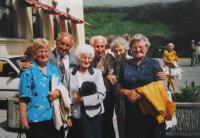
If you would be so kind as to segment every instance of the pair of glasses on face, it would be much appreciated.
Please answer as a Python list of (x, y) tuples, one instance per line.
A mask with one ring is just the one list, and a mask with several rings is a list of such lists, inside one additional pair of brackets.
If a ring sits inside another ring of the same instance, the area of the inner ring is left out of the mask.
[(37, 52), (41, 54), (42, 53), (46, 53), (44, 54), (51, 52), (48, 50), (38, 50)]

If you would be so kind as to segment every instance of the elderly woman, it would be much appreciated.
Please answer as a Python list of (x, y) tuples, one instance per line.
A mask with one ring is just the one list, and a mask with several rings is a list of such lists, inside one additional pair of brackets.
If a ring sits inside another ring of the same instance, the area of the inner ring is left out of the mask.
[(51, 87), (51, 81), (52, 77), (56, 77), (58, 80), (57, 85), (62, 85), (60, 73), (59, 69), (55, 66), (48, 63), (49, 56), (50, 52), (50, 47), (47, 40), (39, 38), (34, 41), (32, 48), (34, 59), (31, 67), (28, 68), (21, 74), (19, 88), (19, 96), (20, 100), (19, 104), (20, 108), (20, 118), (22, 127), (28, 130), (26, 134), (26, 138), (58, 138), (60, 135), (59, 131), (57, 131), (54, 125), (52, 115), (52, 108), (51, 101), (59, 97), (61, 92), (57, 89), (51, 90), (50, 85)]
[[(104, 100), (106, 91), (103, 80), (101, 71), (98, 69), (94, 69), (91, 65), (92, 61), (94, 57), (94, 48), (89, 45), (84, 44), (77, 47), (75, 54), (77, 58), (79, 65), (72, 70), (71, 71), (69, 76), (65, 75), (65, 82), (70, 87), (68, 87), (72, 101), (72, 126), (69, 131), (68, 136), (68, 138), (102, 138), (102, 115), (104, 112), (103, 100)], [(96, 87), (96, 93), (85, 96), (80, 94), (80, 89), (85, 82), (89, 82), (94, 83), (95, 87), (89, 87), (90, 91)]]
[[(112, 60), (110, 60), (110, 62), (105, 69), (106, 69), (107, 80), (109, 80), (109, 82), (105, 81), (108, 87), (109, 93), (112, 93), (110, 100), (109, 98), (110, 102), (109, 102), (111, 105), (111, 101), (113, 102), (114, 106), (113, 110), (107, 112), (112, 112), (112, 114), (113, 115), (114, 109), (115, 107), (115, 111), (117, 118), (117, 123), (119, 135), (119, 138), (125, 138), (125, 101), (124, 96), (119, 94), (116, 90), (115, 88), (117, 83), (118, 83), (120, 67), (128, 58), (130, 58), (127, 54), (128, 48), (129, 50), (129, 45), (128, 41), (121, 37), (117, 37), (112, 41), (110, 46), (111, 50), (114, 54), (114, 56)], [(104, 120), (108, 121), (110, 120), (106, 119)], [(112, 116), (111, 117), (111, 122), (113, 116)]]
[[(138, 102), (140, 101), (141, 95), (137, 93), (135, 89), (155, 81), (159, 80), (158, 73), (162, 71), (162, 69), (159, 64), (159, 62), (153, 59), (147, 58), (146, 55), (150, 46), (150, 42), (149, 42), (148, 38), (141, 34), (137, 34), (133, 36), (133, 38), (130, 43), (131, 50), (133, 57), (133, 58), (124, 63), (120, 70), (119, 81), (120, 85), (118, 87), (119, 92), (126, 97), (125, 102), (126, 117), (125, 136), (127, 138), (161, 138), (165, 137), (165, 123), (158, 124), (153, 116), (149, 115), (145, 115), (143, 114)], [(159, 77), (162, 78), (162, 76)]]
[(168, 90), (170, 90), (170, 86), (172, 86), (173, 92), (177, 91), (175, 89), (175, 76), (173, 76), (172, 70), (174, 70), (178, 65), (177, 66), (178, 61), (178, 57), (175, 50), (174, 49), (174, 45), (173, 43), (169, 43), (163, 53), (163, 60), (166, 67), (168, 67), (169, 72), (168, 76), (168, 80), (167, 85)]

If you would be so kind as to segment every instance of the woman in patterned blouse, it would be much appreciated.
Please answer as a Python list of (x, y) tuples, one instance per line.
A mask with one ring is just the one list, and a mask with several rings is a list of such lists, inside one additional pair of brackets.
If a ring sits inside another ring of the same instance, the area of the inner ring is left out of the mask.
[(21, 123), (23, 128), (27, 129), (26, 137), (29, 138), (58, 138), (60, 134), (55, 128), (52, 118), (52, 109), (51, 100), (58, 98), (60, 95), (60, 93), (58, 89), (51, 91), (51, 81), (52, 77), (57, 77), (58, 79), (58, 85), (62, 85), (60, 73), (59, 69), (55, 66), (51, 64), (48, 63), (49, 56), (50, 52), (50, 47), (47, 40), (39, 38), (34, 41), (32, 49), (33, 51), (34, 60), (31, 67), (26, 69), (21, 75), (20, 79), (19, 90), (20, 104), (19, 102), (20, 108), (20, 117)]

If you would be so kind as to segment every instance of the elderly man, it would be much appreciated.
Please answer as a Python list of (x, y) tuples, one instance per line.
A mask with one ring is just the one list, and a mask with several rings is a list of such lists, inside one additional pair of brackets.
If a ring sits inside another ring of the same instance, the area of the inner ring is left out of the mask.
[(70, 51), (71, 48), (73, 44), (73, 36), (70, 34), (64, 32), (60, 34), (59, 33), (58, 39), (56, 41), (56, 47), (52, 52), (49, 59), (49, 62), (54, 64), (58, 66), (60, 69), (63, 76), (64, 74), (69, 68), (69, 67), (73, 67), (77, 65), (77, 61), (73, 52)]
[(105, 37), (101, 36), (93, 36), (90, 41), (90, 45), (93, 46), (93, 47), (95, 51), (95, 57), (92, 64), (93, 67), (97, 67), (98, 68), (102, 71), (104, 71), (104, 65), (105, 65), (104, 61), (105, 55), (105, 51), (107, 43), (107, 39)]
[(105, 97), (104, 104), (105, 110), (103, 124), (103, 138), (115, 138), (115, 133), (113, 123), (112, 121), (114, 109), (114, 100), (113, 91), (111, 91), (108, 85), (106, 80), (106, 76), (105, 72), (106, 69), (109, 65), (111, 61), (111, 59), (113, 59), (111, 55), (109, 54), (106, 55), (105, 51), (106, 51), (107, 40), (105, 37), (101, 36), (93, 36), (90, 41), (90, 43), (93, 47), (95, 52), (95, 56), (93, 60), (92, 66), (101, 70), (103, 74), (104, 82), (106, 86), (107, 90), (106, 95), (106, 99)]

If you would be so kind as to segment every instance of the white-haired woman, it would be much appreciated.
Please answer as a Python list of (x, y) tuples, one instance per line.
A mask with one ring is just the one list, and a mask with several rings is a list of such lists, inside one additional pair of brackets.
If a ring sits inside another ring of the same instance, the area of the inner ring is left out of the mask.
[(176, 66), (177, 68), (178, 58), (178, 57), (175, 50), (174, 49), (174, 45), (173, 43), (169, 43), (166, 47), (166, 50), (164, 50), (163, 55), (163, 59), (165, 66), (167, 66), (169, 70), (168, 79), (167, 87), (169, 91), (170, 89), (170, 85), (172, 88), (174, 93), (175, 91), (176, 93), (175, 86), (175, 76), (173, 76), (172, 72), (171, 72), (173, 68), (174, 70)]
[[(125, 97), (117, 92), (115, 88), (118, 82), (119, 76), (120, 66), (129, 58), (130, 58), (127, 54), (129, 47), (129, 42), (122, 37), (117, 37), (112, 41), (110, 46), (111, 50), (114, 54), (114, 58), (112, 55), (112, 61), (111, 59), (108, 65), (106, 65), (106, 77), (109, 81), (109, 82), (105, 80), (105, 84), (106, 83), (108, 87), (107, 90), (108, 90), (110, 95), (110, 99), (107, 100), (109, 100), (107, 106), (111, 106), (112, 103), (114, 107), (114, 108), (110, 108), (108, 112), (112, 112), (112, 115), (113, 115), (114, 109), (115, 107), (115, 111), (117, 118), (117, 123), (119, 135), (119, 138), (125, 138), (125, 103), (124, 99)], [(108, 122), (109, 120), (109, 115), (106, 119), (105, 117), (105, 121)], [(112, 121), (112, 116), (110, 116), (110, 120)]]
[(165, 123), (158, 124), (153, 116), (149, 115), (144, 115), (140, 107), (138, 102), (141, 97), (141, 95), (136, 92), (135, 89), (150, 83), (154, 81), (160, 80), (161, 77), (162, 79), (162, 75), (158, 76), (159, 72), (162, 72), (162, 69), (158, 61), (155, 60), (150, 58), (147, 58), (146, 55), (151, 44), (150, 43), (147, 37), (146, 37), (142, 34), (137, 34), (135, 35), (134, 35), (130, 43), (131, 50), (133, 57), (132, 59), (126, 61), (123, 65), (120, 70), (119, 81), (118, 79), (119, 83), (118, 89), (120, 93), (126, 97), (125, 102), (126, 118), (125, 123), (126, 121), (125, 128), (125, 137), (128, 138), (164, 138), (165, 136)]
[[(72, 122), (72, 126), (69, 131), (68, 136), (68, 138), (102, 138), (102, 115), (104, 111), (103, 101), (105, 97), (106, 88), (105, 88), (101, 71), (90, 66), (94, 57), (94, 48), (89, 45), (83, 44), (85, 45), (79, 45), (76, 50), (75, 53), (76, 57), (78, 61), (79, 65), (71, 70), (69, 76), (65, 76), (65, 83), (70, 87), (68, 87), (72, 101), (72, 117), (71, 115)], [(95, 84), (96, 89), (96, 93), (85, 96), (83, 96), (80, 92), (82, 85), (85, 82), (90, 82), (94, 84)]]

